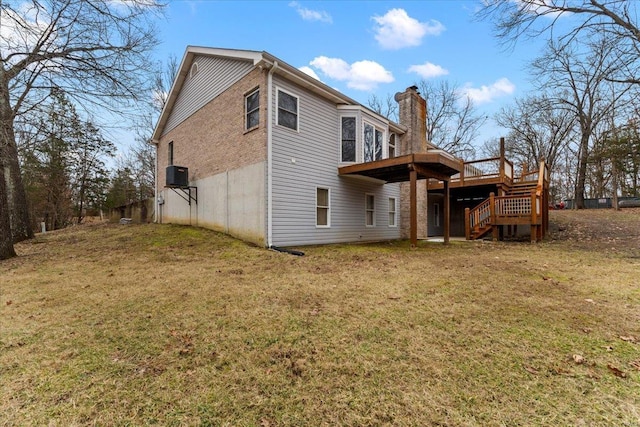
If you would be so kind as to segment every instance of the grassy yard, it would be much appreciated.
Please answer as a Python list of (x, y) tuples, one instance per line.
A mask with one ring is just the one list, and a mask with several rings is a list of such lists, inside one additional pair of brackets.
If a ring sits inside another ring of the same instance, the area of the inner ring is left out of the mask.
[(487, 242), (422, 243), (414, 251), (404, 242), (302, 248), (306, 256), (298, 257), (257, 248), (207, 230), (186, 227), (150, 225), (92, 225), (50, 233), (18, 245), (19, 258), (0, 262), (0, 426), (146, 425), (259, 426), (341, 425), (454, 426), (640, 426), (640, 210), (615, 211), (552, 212), (553, 233), (545, 243)]

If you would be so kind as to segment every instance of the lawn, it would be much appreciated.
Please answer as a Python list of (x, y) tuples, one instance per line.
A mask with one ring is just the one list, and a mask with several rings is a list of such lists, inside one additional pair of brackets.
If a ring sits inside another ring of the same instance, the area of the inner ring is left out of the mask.
[(271, 426), (327, 425), (468, 426), (640, 426), (640, 209), (622, 210), (552, 212), (552, 235), (544, 243), (504, 242), (454, 242), (449, 245), (423, 242), (414, 250), (405, 242), (306, 247), (301, 257), (260, 249), (205, 229), (164, 225), (88, 225), (50, 233), (17, 245), (18, 258), (0, 262), (0, 426), (80, 425)]

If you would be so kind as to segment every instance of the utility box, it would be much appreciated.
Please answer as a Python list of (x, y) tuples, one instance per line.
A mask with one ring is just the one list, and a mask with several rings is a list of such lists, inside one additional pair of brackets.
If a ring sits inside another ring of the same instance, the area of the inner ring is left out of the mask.
[(188, 168), (186, 167), (171, 165), (166, 168), (166, 187), (188, 187)]

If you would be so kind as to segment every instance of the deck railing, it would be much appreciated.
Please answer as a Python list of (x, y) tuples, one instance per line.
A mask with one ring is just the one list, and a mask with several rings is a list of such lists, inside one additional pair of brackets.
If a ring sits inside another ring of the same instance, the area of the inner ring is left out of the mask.
[(485, 229), (489, 226), (529, 223), (533, 226), (540, 225), (542, 218), (542, 208), (543, 196), (538, 194), (536, 190), (532, 190), (530, 194), (497, 196), (491, 193), (490, 197), (477, 206), (472, 209), (465, 208), (465, 235), (467, 239), (471, 238), (472, 233)]

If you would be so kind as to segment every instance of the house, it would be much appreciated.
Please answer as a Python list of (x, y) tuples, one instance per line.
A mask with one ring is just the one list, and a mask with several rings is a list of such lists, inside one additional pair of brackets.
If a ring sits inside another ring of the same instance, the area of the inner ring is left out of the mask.
[(156, 221), (162, 223), (189, 224), (218, 230), (261, 246), (270, 247), (386, 240), (410, 238), (413, 245), (428, 234), (428, 186), (441, 195), (440, 210), (442, 234), (448, 242), (450, 186), (453, 176), (464, 174), (464, 164), (460, 159), (429, 144), (426, 140), (426, 103), (413, 86), (395, 96), (399, 106), (399, 124), (391, 121), (267, 52), (188, 46), (153, 135), (153, 142), (156, 146)]

